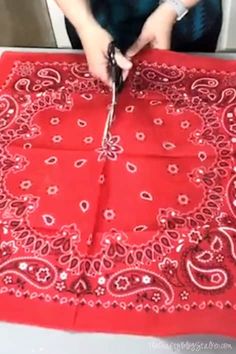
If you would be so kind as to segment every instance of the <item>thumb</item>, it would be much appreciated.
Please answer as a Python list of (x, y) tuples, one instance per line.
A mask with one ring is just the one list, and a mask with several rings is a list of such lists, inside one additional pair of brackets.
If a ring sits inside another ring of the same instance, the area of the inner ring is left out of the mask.
[(124, 56), (122, 54), (118, 49), (115, 56), (116, 60), (116, 61), (119, 67), (124, 70), (130, 70), (132, 67), (132, 62), (129, 60)]
[(147, 35), (142, 32), (138, 39), (136, 41), (129, 49), (127, 52), (127, 56), (131, 58), (134, 56), (144, 48), (151, 40), (150, 36)]
[(162, 35), (159, 40), (155, 39), (151, 42), (151, 48), (156, 49), (165, 50), (169, 50), (171, 45), (171, 35), (167, 35)]

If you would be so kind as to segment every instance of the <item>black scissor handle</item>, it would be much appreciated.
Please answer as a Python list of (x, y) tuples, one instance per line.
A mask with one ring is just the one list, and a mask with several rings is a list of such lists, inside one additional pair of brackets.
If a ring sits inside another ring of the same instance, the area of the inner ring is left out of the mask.
[(108, 67), (109, 75), (111, 76), (112, 82), (115, 82), (116, 90), (118, 92), (120, 92), (122, 90), (124, 82), (123, 83), (122, 70), (118, 65), (115, 58), (116, 50), (115, 42), (113, 41), (109, 44), (108, 49)]

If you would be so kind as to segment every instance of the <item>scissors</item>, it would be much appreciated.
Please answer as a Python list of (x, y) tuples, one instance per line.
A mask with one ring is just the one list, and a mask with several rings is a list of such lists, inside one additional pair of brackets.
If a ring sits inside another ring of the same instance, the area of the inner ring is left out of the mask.
[(116, 49), (115, 42), (113, 41), (109, 44), (108, 49), (108, 71), (110, 78), (111, 76), (112, 86), (111, 90), (112, 92), (112, 98), (111, 103), (107, 117), (106, 121), (103, 135), (102, 144), (103, 146), (105, 144), (108, 136), (110, 127), (114, 119), (115, 115), (115, 108), (117, 104), (117, 100), (118, 94), (122, 89), (123, 87), (123, 83), (122, 70), (118, 65), (115, 58)]

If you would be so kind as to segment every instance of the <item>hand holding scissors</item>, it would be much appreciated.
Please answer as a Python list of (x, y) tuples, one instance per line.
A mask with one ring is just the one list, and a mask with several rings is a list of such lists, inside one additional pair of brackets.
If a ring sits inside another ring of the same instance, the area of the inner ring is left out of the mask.
[(124, 82), (123, 81), (122, 70), (118, 65), (116, 61), (115, 55), (116, 53), (116, 49), (114, 41), (109, 44), (108, 51), (108, 69), (109, 75), (111, 79), (112, 85), (111, 89), (112, 93), (112, 98), (111, 103), (106, 122), (103, 135), (102, 146), (105, 143), (109, 132), (109, 129), (114, 119), (115, 115), (115, 108), (117, 104), (117, 101), (118, 93), (122, 90)]

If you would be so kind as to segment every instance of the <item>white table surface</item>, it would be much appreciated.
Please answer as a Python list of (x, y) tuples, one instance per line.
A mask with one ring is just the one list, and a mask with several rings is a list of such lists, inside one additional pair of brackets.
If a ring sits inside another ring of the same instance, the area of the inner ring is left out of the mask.
[[(122, 354), (171, 354), (173, 353), (186, 354), (195, 352), (205, 354), (236, 354), (236, 340), (225, 337), (215, 336), (186, 336), (164, 339), (148, 337), (100, 334), (72, 333), (38, 328), (36, 327), (0, 323), (0, 354)], [(0, 47), (0, 55), (5, 51), (13, 51), (45, 52), (56, 53), (60, 52), (64, 53), (81, 52), (72, 50), (28, 48), (4, 48)], [(212, 55), (228, 59), (236, 59), (236, 53), (218, 53)], [(199, 350), (199, 346), (207, 348)], [(222, 344), (225, 349), (219, 349)], [(212, 348), (217, 346), (217, 350)], [(236, 322), (231, 326), (236, 325)]]

